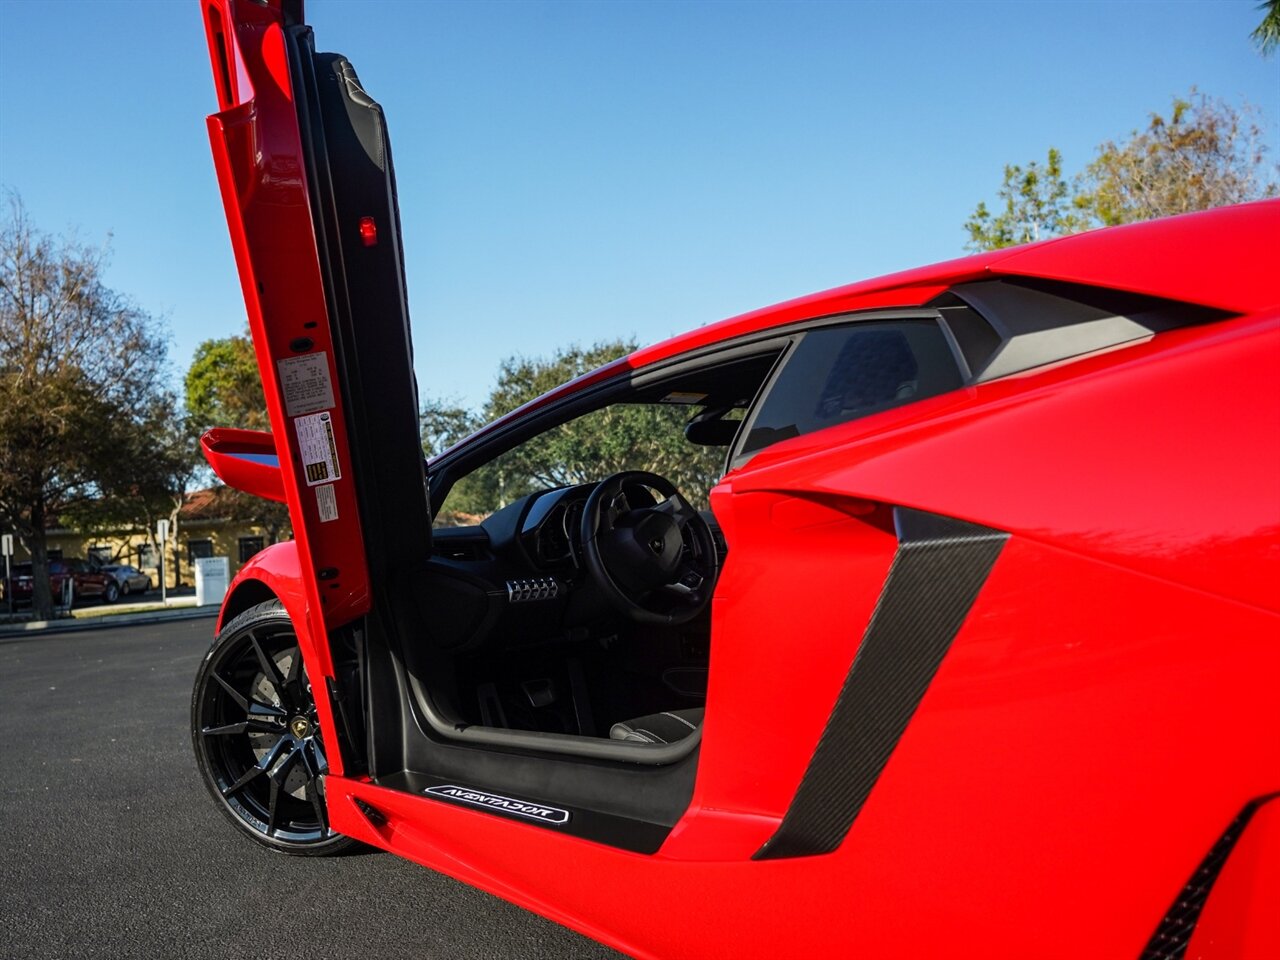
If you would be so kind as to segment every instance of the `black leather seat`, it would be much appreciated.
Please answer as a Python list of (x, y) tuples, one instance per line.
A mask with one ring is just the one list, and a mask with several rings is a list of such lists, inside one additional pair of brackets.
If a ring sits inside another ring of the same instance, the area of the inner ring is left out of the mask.
[(695, 708), (673, 711), (667, 711), (613, 724), (609, 732), (610, 739), (646, 743), (673, 743), (686, 737), (697, 730), (702, 721), (704, 713), (703, 708)]

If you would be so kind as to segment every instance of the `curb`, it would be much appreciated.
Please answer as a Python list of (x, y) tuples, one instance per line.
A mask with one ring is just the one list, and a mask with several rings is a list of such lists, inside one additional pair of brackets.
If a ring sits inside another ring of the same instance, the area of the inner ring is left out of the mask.
[(0, 627), (0, 644), (35, 638), (47, 635), (173, 621), (180, 621), (216, 617), (220, 609), (218, 605), (205, 606), (136, 614), (106, 615), (80, 621), (34, 621), (17, 626)]

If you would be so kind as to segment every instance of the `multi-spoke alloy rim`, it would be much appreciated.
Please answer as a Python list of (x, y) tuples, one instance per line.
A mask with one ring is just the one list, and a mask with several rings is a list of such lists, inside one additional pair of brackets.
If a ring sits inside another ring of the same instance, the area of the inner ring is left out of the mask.
[(225, 805), (251, 829), (278, 843), (293, 844), (317, 843), (336, 836), (329, 827), (323, 793), (323, 779), (327, 766), (312, 696), (295, 636), (287, 621), (251, 625), (221, 645), (207, 666), (197, 700), (196, 726), (198, 746), (207, 761), (207, 770)]

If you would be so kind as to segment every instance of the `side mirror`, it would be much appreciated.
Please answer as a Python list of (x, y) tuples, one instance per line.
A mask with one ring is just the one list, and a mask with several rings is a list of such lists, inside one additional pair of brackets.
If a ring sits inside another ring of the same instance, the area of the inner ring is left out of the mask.
[(222, 428), (214, 428), (202, 435), (200, 442), (206, 459), (216, 475), (230, 486), (256, 496), (276, 502), (285, 503), (284, 485), (273, 435), (267, 432)]

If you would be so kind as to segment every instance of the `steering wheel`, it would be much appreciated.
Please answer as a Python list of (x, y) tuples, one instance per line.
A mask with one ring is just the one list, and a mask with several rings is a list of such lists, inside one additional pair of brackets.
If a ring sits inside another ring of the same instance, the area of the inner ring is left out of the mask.
[[(708, 524), (669, 480), (651, 472), (625, 470), (601, 481), (589, 496), (581, 518), (581, 543), (585, 566), (593, 581), (616, 609), (637, 622), (671, 625), (688, 622), (704, 610), (713, 592), (718, 566), (716, 547)], [(646, 495), (644, 505), (633, 505), (626, 500), (626, 488), (648, 487), (665, 497), (659, 504)]]

